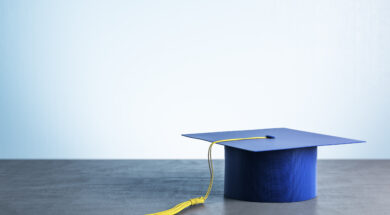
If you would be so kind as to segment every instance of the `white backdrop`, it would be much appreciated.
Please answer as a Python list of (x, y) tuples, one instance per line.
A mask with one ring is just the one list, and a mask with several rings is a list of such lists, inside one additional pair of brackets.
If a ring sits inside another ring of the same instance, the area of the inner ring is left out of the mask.
[[(285, 1), (257, 0), (231, 1), (8, 1), (0, 0), (0, 158), (206, 158), (208, 144), (179, 136), (184, 133), (280, 127), (286, 127), (369, 141), (363, 144), (322, 147), (319, 152), (319, 158), (390, 158), (390, 12), (390, 2), (383, 0)], [(223, 147), (215, 147), (215, 158), (223, 158)]]

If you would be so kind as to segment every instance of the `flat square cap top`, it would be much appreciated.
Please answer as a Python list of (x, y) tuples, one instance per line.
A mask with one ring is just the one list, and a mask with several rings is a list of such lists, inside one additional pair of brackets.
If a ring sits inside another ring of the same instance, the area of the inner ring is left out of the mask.
[(207, 133), (183, 134), (183, 136), (212, 142), (220, 140), (240, 138), (270, 136), (274, 139), (266, 138), (268, 139), (256, 139), (244, 140), (221, 142), (216, 144), (228, 146), (244, 150), (255, 152), (279, 150), (299, 148), (318, 146), (343, 144), (358, 143), (366, 142), (360, 140), (350, 139), (320, 134), (284, 128), (272, 128), (270, 129), (244, 130), (238, 131), (215, 132)]

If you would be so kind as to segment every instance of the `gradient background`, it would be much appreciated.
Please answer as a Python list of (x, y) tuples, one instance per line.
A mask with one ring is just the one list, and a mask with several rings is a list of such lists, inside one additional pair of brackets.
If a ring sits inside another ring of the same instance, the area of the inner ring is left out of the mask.
[[(246, 0), (242, 1), (170, 1), (14, 1), (0, 1), (0, 158), (206, 158), (208, 144), (179, 136), (183, 133), (280, 127), (286, 127), (369, 141), (363, 144), (323, 147), (319, 151), (319, 158), (390, 158), (390, 2), (385, 0), (267, 1)], [(215, 147), (215, 157), (223, 158), (223, 147)]]

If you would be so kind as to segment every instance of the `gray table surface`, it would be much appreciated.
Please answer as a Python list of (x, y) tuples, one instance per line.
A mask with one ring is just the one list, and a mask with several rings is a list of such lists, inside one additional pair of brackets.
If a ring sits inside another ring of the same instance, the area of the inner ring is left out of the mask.
[[(145, 214), (167, 209), (182, 201), (203, 195), (208, 186), (209, 178), (207, 160), (0, 160), (0, 214), (96, 214)], [(320, 160), (318, 164), (318, 197), (307, 201), (292, 203), (259, 203), (240, 201), (224, 198), (223, 193), (223, 178), (224, 166), (222, 160), (216, 160), (215, 165), (216, 178), (211, 195), (204, 205), (193, 206), (179, 214), (270, 214), (274, 215), (283, 214), (344, 214), (390, 214), (390, 160)]]

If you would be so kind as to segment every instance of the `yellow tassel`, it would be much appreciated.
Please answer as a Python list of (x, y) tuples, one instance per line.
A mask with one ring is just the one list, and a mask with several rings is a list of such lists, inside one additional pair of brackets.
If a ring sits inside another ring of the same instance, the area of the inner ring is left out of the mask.
[(250, 137), (246, 138), (243, 138), (227, 139), (215, 141), (210, 144), (208, 151), (208, 161), (210, 173), (210, 181), (208, 189), (204, 197), (200, 197), (191, 199), (187, 201), (181, 203), (177, 205), (170, 209), (163, 211), (151, 214), (146, 214), (149, 215), (174, 215), (178, 213), (188, 207), (193, 206), (191, 205), (203, 204), (206, 200), (210, 194), (213, 183), (214, 174), (213, 169), (213, 165), (212, 161), (211, 152), (212, 146), (216, 143), (232, 141), (244, 140), (255, 139), (267, 139), (267, 137)]

